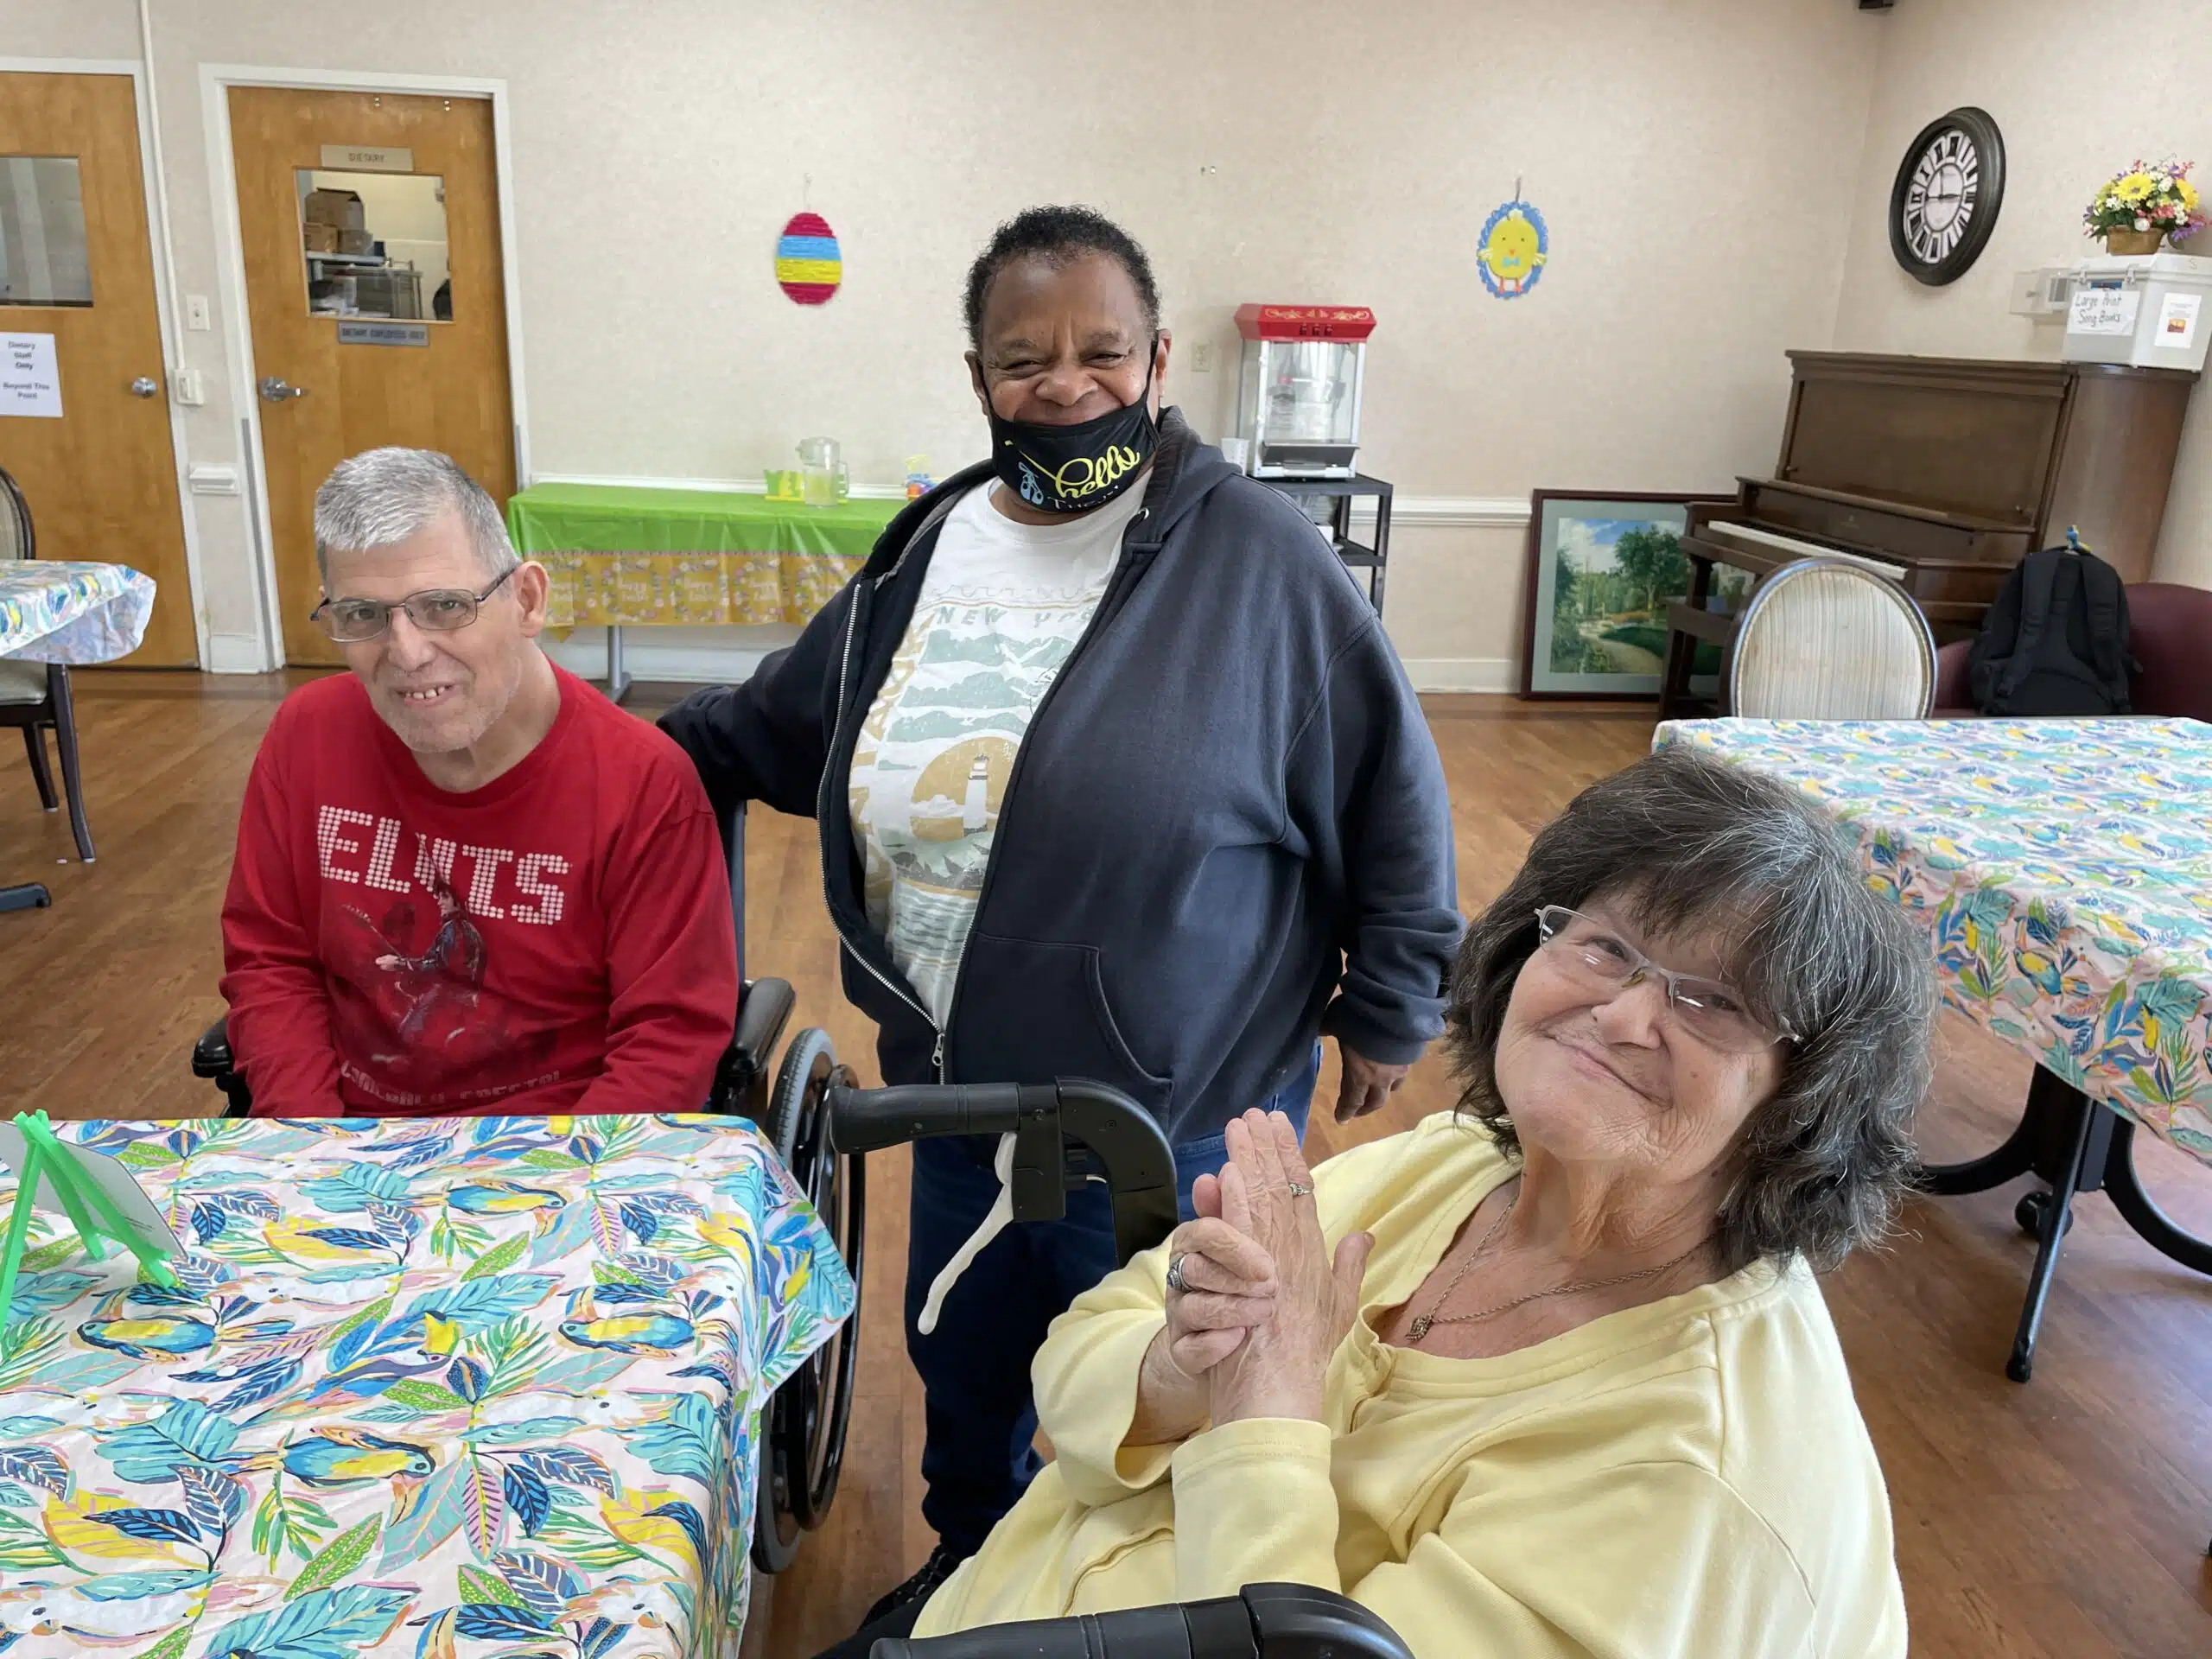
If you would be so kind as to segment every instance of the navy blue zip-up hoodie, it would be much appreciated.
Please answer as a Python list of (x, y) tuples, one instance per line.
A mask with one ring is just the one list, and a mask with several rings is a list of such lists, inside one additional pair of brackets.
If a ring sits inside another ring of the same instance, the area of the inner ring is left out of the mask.
[(945, 511), (991, 473), (972, 467), (901, 512), (859, 575), (745, 684), (695, 693), (659, 722), (691, 755), (718, 810), (751, 799), (818, 820), (828, 906), (843, 942), (842, 977), (849, 1000), (876, 1020), (886, 1082), (1045, 1082), (1082, 1076), (1118, 1086), (1151, 1111), (1177, 1145), (1214, 1134), (1302, 1071), (1318, 1031), (1381, 1063), (1410, 1063), (1441, 1029), (1442, 983), (1461, 931), (1446, 785), (1427, 725), (1377, 619), (1322, 537), (1287, 498), (1241, 475), (1170, 409), (1145, 494), (1098, 610), (1031, 721), (1007, 789), (946, 1030), (938, 1032), (867, 917), (847, 785), (855, 741), (911, 619)]

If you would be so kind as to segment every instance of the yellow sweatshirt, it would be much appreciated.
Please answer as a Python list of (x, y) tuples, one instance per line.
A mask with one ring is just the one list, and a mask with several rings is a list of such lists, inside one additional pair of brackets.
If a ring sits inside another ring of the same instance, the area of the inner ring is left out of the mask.
[(1885, 1488), (1823, 1299), (1808, 1270), (1755, 1265), (1719, 1283), (1610, 1316), (1505, 1357), (1460, 1360), (1382, 1344), (1372, 1322), (1419, 1287), (1481, 1198), (1512, 1173), (1486, 1136), (1447, 1114), (1324, 1163), (1315, 1179), (1328, 1242), (1363, 1228), (1376, 1234), (1359, 1320), (1332, 1360), (1325, 1422), (1257, 1419), (1203, 1430), (1175, 1446), (1124, 1450), (1142, 1355), (1164, 1321), (1166, 1249), (1150, 1251), (1080, 1298), (1054, 1325), (1033, 1366), (1040, 1418), (1058, 1459), (925, 1609), (915, 1634), (1227, 1595), (1255, 1580), (1295, 1580), (1347, 1593), (1385, 1618), (1422, 1659), (1904, 1659), (1907, 1634)]

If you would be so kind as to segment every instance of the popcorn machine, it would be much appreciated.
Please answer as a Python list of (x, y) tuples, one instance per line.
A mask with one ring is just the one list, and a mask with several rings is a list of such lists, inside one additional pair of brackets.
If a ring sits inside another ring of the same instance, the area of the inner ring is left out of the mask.
[(1243, 340), (1236, 434), (1243, 445), (1246, 469), (1256, 478), (1348, 478), (1355, 476), (1364, 353), (1376, 319), (1368, 307), (1249, 304), (1241, 306), (1235, 315)]

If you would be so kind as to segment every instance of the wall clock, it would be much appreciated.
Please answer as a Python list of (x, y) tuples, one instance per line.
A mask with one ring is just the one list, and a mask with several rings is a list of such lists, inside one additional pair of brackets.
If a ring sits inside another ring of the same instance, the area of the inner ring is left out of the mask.
[(1981, 109), (1962, 105), (1929, 123), (1910, 143), (1895, 176), (1889, 207), (1889, 235), (1893, 254), (1901, 267), (1922, 283), (1942, 286), (1956, 279), (1972, 265), (1989, 239), (2001, 204), (2005, 176), (2004, 142), (1993, 120)]

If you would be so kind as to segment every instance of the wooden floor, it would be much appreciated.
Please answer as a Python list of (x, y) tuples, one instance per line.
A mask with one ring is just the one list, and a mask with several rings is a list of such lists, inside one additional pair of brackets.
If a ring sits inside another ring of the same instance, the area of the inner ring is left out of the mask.
[[(1893, 1247), (1853, 1260), (1827, 1287), (1891, 1486), (1916, 1655), (2012, 1659), (2202, 1659), (2212, 1651), (2212, 1578), (2202, 1553), (2212, 1528), (2212, 1287), (2137, 1242), (2100, 1197), (2082, 1201), (2049, 1310), (2033, 1383), (2019, 1388), (2001, 1375), (2032, 1249), (2011, 1219), (2018, 1186), (1969, 1199), (1916, 1202)], [(0, 740), (0, 880), (46, 880), (54, 909), (0, 919), (0, 1111), (39, 1106), (61, 1116), (178, 1116), (207, 1109), (213, 1096), (185, 1069), (191, 1037), (219, 1011), (217, 917), (239, 797), (253, 751), (286, 681), (111, 672), (78, 681), (98, 865), (74, 864), (66, 821), (40, 813), (20, 747)], [(843, 1487), (827, 1525), (772, 1596), (766, 1650), (778, 1659), (803, 1659), (850, 1629), (870, 1600), (921, 1560), (931, 1542), (917, 1516), (920, 1401), (902, 1353), (897, 1316), (907, 1194), (904, 1154), (874, 1158), (861, 1390)], [(1462, 906), (1476, 909), (1510, 877), (1531, 834), (1582, 784), (1642, 753), (1650, 733), (1644, 714), (1467, 698), (1435, 700), (1430, 709), (1455, 800)], [(794, 982), (800, 1024), (823, 1025), (865, 1076), (874, 1073), (869, 1026), (839, 999), (810, 823), (761, 814), (754, 821), (749, 861), (749, 967)], [(1923, 1134), (1930, 1157), (1952, 1158), (1993, 1145), (2018, 1111), (2028, 1062), (1954, 1020)], [(2154, 1145), (2141, 1160), (2150, 1186), (2185, 1225), (2212, 1236), (2212, 1174)], [(1317, 1112), (1313, 1138), (1324, 1152), (1396, 1129), (1449, 1103), (1446, 1079), (1427, 1061), (1388, 1116), (1342, 1133)]]

